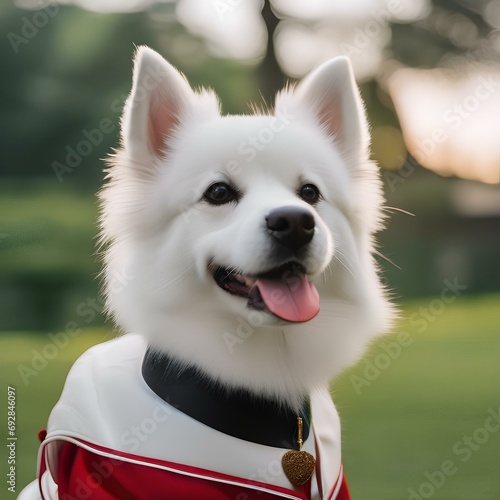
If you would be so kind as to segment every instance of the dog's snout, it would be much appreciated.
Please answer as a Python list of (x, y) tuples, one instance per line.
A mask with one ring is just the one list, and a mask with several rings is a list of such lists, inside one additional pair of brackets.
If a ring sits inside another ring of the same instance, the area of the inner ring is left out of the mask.
[(267, 227), (271, 232), (272, 236), (282, 245), (294, 251), (298, 250), (307, 244), (312, 240), (314, 234), (315, 224), (314, 216), (308, 211), (300, 207), (290, 206), (286, 206), (272, 210), (266, 218)]

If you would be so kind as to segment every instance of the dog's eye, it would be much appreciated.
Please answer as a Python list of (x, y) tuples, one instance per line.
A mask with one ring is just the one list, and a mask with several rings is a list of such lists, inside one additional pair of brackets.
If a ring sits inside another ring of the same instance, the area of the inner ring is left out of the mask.
[(228, 203), (234, 201), (238, 199), (238, 193), (236, 189), (227, 184), (223, 182), (220, 182), (210, 185), (204, 194), (203, 199), (214, 205), (220, 205)]
[(316, 204), (320, 200), (321, 196), (319, 189), (315, 185), (311, 184), (305, 184), (299, 189), (298, 194), (303, 200), (312, 205)]

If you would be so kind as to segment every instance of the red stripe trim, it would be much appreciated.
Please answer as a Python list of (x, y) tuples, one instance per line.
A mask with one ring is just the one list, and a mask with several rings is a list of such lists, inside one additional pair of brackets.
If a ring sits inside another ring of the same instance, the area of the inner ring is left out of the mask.
[(48, 438), (42, 443), (43, 448), (41, 455), (39, 471), (39, 485), (43, 473), (47, 468), (45, 457), (45, 449), (47, 445), (54, 441), (63, 441), (70, 442), (97, 454), (111, 458), (120, 458), (125, 461), (167, 470), (172, 472), (208, 480), (241, 486), (256, 490), (275, 493), (285, 498), (301, 500), (306, 500), (310, 497), (307, 493), (310, 487), (309, 482), (298, 490), (293, 490), (270, 484), (229, 475), (218, 472), (196, 467), (132, 454), (108, 448), (81, 439), (70, 437), (62, 436)]
[(329, 495), (327, 500), (351, 500), (351, 499), (344, 472), (343, 471), (343, 467), (341, 466), (340, 472), (336, 482)]
[(46, 468), (45, 451), (45, 446), (43, 443), (39, 452), (40, 453), (40, 457), (38, 471), (38, 484), (41, 497), (44, 499), (44, 495), (43, 495), (41, 483), (43, 475), (46, 471), (47, 467)]

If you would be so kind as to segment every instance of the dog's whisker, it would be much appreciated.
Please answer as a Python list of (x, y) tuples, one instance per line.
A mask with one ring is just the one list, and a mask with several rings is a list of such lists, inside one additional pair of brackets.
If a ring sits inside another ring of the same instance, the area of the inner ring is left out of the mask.
[(394, 262), (389, 258), (377, 250), (375, 248), (373, 251), (374, 254), (391, 264), (399, 270), (401, 270), (401, 267)]
[(391, 212), (391, 211), (395, 212), (399, 212), (413, 217), (416, 215), (413, 213), (397, 207), (384, 206), (382, 209), (384, 211)]
[(325, 270), (325, 276), (324, 278), (326, 283), (326, 273), (328, 272), (330, 276), (333, 276), (333, 265), (332, 261), (330, 261), (327, 266)]
[(352, 266), (348, 258), (341, 250), (337, 249), (336, 254), (335, 252), (334, 257), (335, 261), (340, 263), (349, 273), (355, 280), (357, 278), (351, 268)]
[(187, 267), (180, 273), (174, 277), (171, 278), (166, 281), (161, 282), (159, 286), (156, 289), (157, 292), (163, 291), (164, 293), (170, 287), (173, 285), (177, 284), (183, 277), (194, 269), (195, 269), (195, 265), (194, 264)]

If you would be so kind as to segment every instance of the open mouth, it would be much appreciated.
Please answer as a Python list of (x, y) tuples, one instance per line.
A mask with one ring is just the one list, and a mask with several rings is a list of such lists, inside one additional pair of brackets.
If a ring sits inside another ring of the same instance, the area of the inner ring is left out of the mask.
[(290, 322), (303, 322), (308, 321), (315, 317), (319, 311), (319, 295), (317, 289), (307, 276), (303, 267), (296, 262), (290, 262), (256, 276), (243, 274), (233, 269), (211, 264), (209, 268), (217, 285), (229, 294), (246, 299), (248, 308), (268, 312), (283, 320)]

